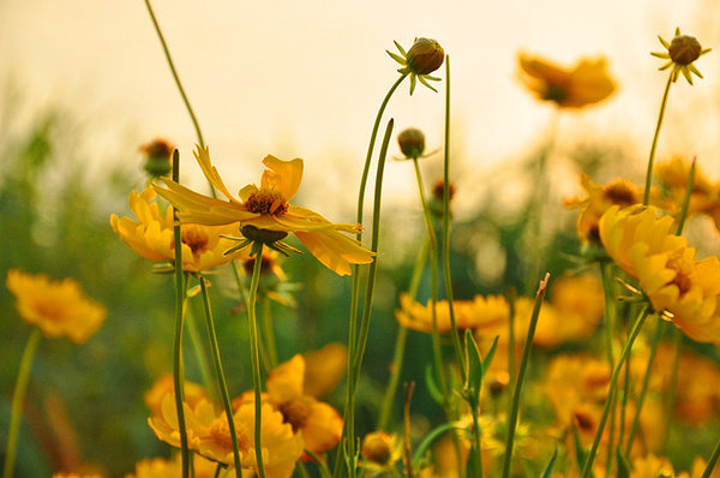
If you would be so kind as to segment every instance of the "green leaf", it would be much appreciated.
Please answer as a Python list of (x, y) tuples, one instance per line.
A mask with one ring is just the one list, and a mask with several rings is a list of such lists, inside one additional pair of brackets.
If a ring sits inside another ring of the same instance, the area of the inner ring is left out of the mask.
[(495, 337), (495, 338), (492, 345), (487, 353), (483, 362), (483, 369), (486, 370), (490, 367), (496, 351), (497, 342), (498, 344), (499, 335)]
[(467, 370), (467, 374), (465, 386), (468, 391), (472, 394), (476, 404), (479, 396), (482, 379), (484, 371), (483, 362), (476, 342), (471, 331), (466, 329), (465, 338), (466, 360)]
[(617, 465), (617, 473), (616, 478), (630, 478), (630, 472), (631, 468), (630, 464), (628, 460), (620, 450), (620, 446), (616, 449)]
[(578, 467), (581, 472), (587, 459), (588, 451), (582, 447), (581, 443), (578, 429), (575, 423), (572, 424), (572, 429), (577, 460)]
[(543, 472), (542, 477), (545, 478), (551, 478), (555, 462), (558, 454), (558, 450), (556, 445), (553, 455), (550, 460), (548, 464)]
[(479, 454), (477, 448), (477, 443), (473, 443), (472, 447), (468, 456), (466, 467), (466, 477), (478, 477), (483, 476), (481, 468), (481, 464), (479, 461)]
[(435, 382), (432, 371), (432, 366), (427, 366), (425, 376), (427, 389), (431, 396), (437, 403), (442, 404), (443, 402), (443, 395), (438, 387)]

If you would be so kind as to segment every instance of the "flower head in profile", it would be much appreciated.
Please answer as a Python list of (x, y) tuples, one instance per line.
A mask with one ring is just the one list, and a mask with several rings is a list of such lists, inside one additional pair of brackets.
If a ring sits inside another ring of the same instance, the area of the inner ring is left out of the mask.
[(604, 58), (592, 60), (581, 59), (572, 70), (565, 69), (543, 59), (520, 54), (519, 58), (521, 73), (520, 79), (540, 100), (553, 102), (562, 108), (579, 108), (602, 101), (611, 95), (615, 90), (615, 83), (606, 71), (606, 63)]
[(691, 338), (700, 342), (720, 343), (720, 261), (713, 255), (701, 261), (695, 260), (695, 249), (688, 246), (685, 238), (669, 232), (675, 223), (671, 216), (658, 217), (654, 209), (637, 206), (623, 209), (613, 206), (600, 219), (600, 237), (608, 253), (623, 270), (634, 277), (656, 311), (673, 322)]
[(701, 78), (704, 78), (693, 63), (701, 56), (712, 50), (708, 48), (703, 50), (698, 40), (694, 37), (686, 35), (682, 35), (679, 28), (676, 28), (674, 38), (669, 43), (660, 36), (657, 37), (667, 52), (651, 52), (651, 55), (662, 59), (669, 60), (666, 64), (660, 67), (660, 71), (672, 68), (671, 74), (672, 82), (676, 82), (681, 72), (689, 84), (693, 85), (692, 74), (694, 74)]
[(360, 463), (361, 468), (372, 474), (378, 474), (392, 470), (402, 455), (402, 444), (398, 437), (382, 431), (368, 433), (363, 439), (360, 452), (362, 459)]
[[(195, 157), (208, 180), (227, 200), (216, 199), (195, 192), (169, 179), (164, 179), (168, 189), (153, 184), (154, 189), (178, 209), (179, 219), (184, 223), (208, 225), (223, 225), (239, 223), (245, 240), (238, 246), (261, 243), (271, 247), (286, 250), (290, 247), (279, 242), (290, 233), (294, 234), (313, 255), (328, 268), (341, 275), (351, 274), (350, 264), (364, 264), (372, 262), (375, 254), (363, 248), (357, 240), (348, 236), (362, 230), (360, 225), (333, 223), (312, 210), (293, 205), (288, 202), (298, 193), (303, 173), (303, 161), (298, 158), (286, 162), (273, 156), (268, 156), (262, 161), (266, 168), (262, 175), (260, 187), (250, 184), (239, 190), (239, 200), (231, 194), (210, 160), (208, 149), (197, 147)], [(243, 248), (236, 246), (230, 250)]]
[[(203, 398), (194, 407), (184, 404), (189, 447), (205, 458), (227, 465), (234, 464), (232, 441), (226, 415), (213, 404)], [(303, 451), (303, 441), (300, 435), (294, 433), (290, 425), (283, 422), (283, 417), (268, 404), (262, 404), (262, 418), (261, 439), (265, 470), (267, 478), (289, 478)], [(234, 419), (242, 469), (256, 473), (254, 430), (255, 418), (253, 403), (245, 403), (235, 409)], [(159, 439), (177, 448), (181, 447), (177, 413), (173, 393), (168, 393), (163, 398), (160, 414), (155, 414), (148, 419), (148, 423)]]
[(140, 147), (140, 151), (145, 155), (145, 161), (143, 168), (151, 178), (155, 178), (169, 175), (172, 170), (171, 156), (175, 147), (166, 140), (158, 138)]
[(79, 284), (75, 280), (68, 278), (58, 281), (52, 281), (44, 274), (34, 275), (27, 274), (16, 269), (12, 269), (8, 272), (7, 281), (7, 287), (17, 300), (16, 305), (19, 315), (28, 322), (38, 326), (46, 337), (52, 338), (64, 336), (79, 344), (83, 343), (100, 327), (106, 316), (106, 309), (100, 304), (86, 297)]
[(396, 41), (394, 43), (400, 53), (400, 55), (387, 51), (390, 56), (403, 67), (397, 70), (403, 74), (408, 74), (410, 77), (410, 95), (413, 94), (417, 81), (418, 81), (433, 91), (438, 92), (428, 81), (440, 81), (440, 78), (429, 75), (441, 67), (444, 61), (445, 54), (443, 49), (435, 39), (422, 38), (416, 38), (411, 48), (407, 51)]
[[(455, 300), (453, 303), (456, 325), (459, 330), (475, 329), (494, 330), (501, 328), (502, 324), (506, 324), (509, 313), (509, 305), (503, 296), (478, 296), (473, 300)], [(401, 326), (414, 330), (429, 333), (433, 333), (433, 315), (432, 304), (430, 300), (424, 305), (411, 299), (410, 294), (404, 293), (400, 296), (401, 309), (395, 311), (395, 316)], [(451, 325), (449, 303), (445, 300), (435, 302), (435, 316), (439, 333), (450, 333)]]
[[(340, 440), (342, 434), (343, 422), (337, 411), (329, 405), (305, 393), (304, 387), (305, 371), (305, 360), (302, 355), (297, 354), (289, 360), (280, 364), (271, 371), (266, 382), (267, 392), (263, 399), (282, 415), (283, 421), (291, 426), (293, 431), (302, 435), (306, 448), (316, 453), (321, 453), (334, 447)], [(237, 407), (250, 402), (254, 399), (252, 392), (247, 392), (232, 403)]]
[[(156, 195), (152, 188), (147, 188), (141, 192), (131, 191), (129, 198), (130, 207), (137, 219), (112, 215), (110, 221), (112, 228), (127, 245), (143, 258), (151, 260), (167, 260), (174, 261), (175, 255), (174, 247), (173, 210), (169, 207), (164, 215), (160, 210), (159, 204), (154, 200)], [(183, 224), (181, 230), (183, 271), (199, 272), (223, 266), (235, 259), (241, 259), (248, 256), (247, 251), (223, 254), (234, 245), (233, 241), (222, 236), (236, 233), (238, 228), (232, 225), (214, 226), (206, 226), (195, 224)]]
[[(176, 478), (182, 475), (182, 461), (181, 456), (178, 452), (174, 458), (168, 459), (161, 458), (147, 459), (142, 460), (136, 463), (134, 473), (128, 474), (124, 478)], [(207, 459), (198, 454), (194, 454), (192, 460), (193, 473), (195, 478), (215, 478), (217, 469), (217, 463)]]

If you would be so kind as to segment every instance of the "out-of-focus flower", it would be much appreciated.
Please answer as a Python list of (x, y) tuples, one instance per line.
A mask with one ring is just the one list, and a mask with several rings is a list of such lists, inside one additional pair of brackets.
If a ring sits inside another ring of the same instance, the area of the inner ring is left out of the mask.
[(666, 477), (671, 478), (675, 476), (675, 471), (671, 462), (667, 458), (655, 456), (654, 453), (646, 456), (636, 457), (632, 462), (632, 471), (630, 476), (633, 478), (659, 478)]
[(417, 159), (421, 157), (425, 149), (425, 136), (423, 132), (416, 128), (407, 128), (400, 133), (397, 138), (400, 149), (404, 156), (408, 159)]
[[(263, 398), (264, 402), (271, 405), (276, 410), (281, 413), (284, 423), (291, 425), (293, 432), (298, 432), (302, 435), (306, 448), (316, 453), (321, 453), (332, 448), (339, 442), (342, 435), (343, 423), (342, 419), (336, 410), (329, 405), (316, 399), (312, 396), (306, 394), (304, 390), (305, 360), (302, 355), (298, 354), (289, 360), (280, 364), (271, 371), (266, 382), (267, 392)], [(251, 390), (232, 402), (234, 407), (253, 401), (254, 397)]]
[(695, 341), (720, 343), (720, 313), (718, 299), (720, 292), (720, 261), (713, 256), (700, 261), (695, 261), (695, 249), (687, 246), (686, 239), (670, 232), (674, 220), (668, 216), (658, 218), (654, 209), (647, 209), (637, 206), (621, 210), (616, 205), (607, 211), (600, 220), (600, 235), (607, 252), (620, 267), (636, 279), (655, 310), (674, 323)]
[(403, 74), (408, 74), (410, 77), (410, 95), (413, 94), (417, 81), (436, 92), (438, 91), (427, 82), (429, 81), (439, 81), (440, 79), (429, 74), (433, 72), (442, 66), (445, 57), (444, 50), (436, 40), (425, 38), (416, 38), (410, 49), (406, 52), (404, 48), (396, 41), (394, 42), (401, 55), (387, 51), (388, 54), (403, 67), (397, 70)]
[(345, 234), (354, 234), (361, 230), (361, 225), (332, 223), (314, 211), (288, 203), (299, 190), (303, 173), (303, 160), (298, 158), (290, 161), (284, 161), (269, 155), (262, 161), (267, 169), (263, 172), (260, 187), (250, 183), (239, 191), (239, 200), (232, 196), (215, 168), (211, 163), (208, 149), (197, 148), (194, 154), (207, 179), (228, 201), (217, 199), (199, 194), (169, 179), (164, 179), (168, 189), (153, 184), (155, 190), (177, 208), (180, 221), (208, 225), (222, 225), (240, 223), (242, 234), (250, 241), (258, 241), (272, 247), (280, 247), (279, 241), (292, 232), (316, 258), (327, 267), (340, 275), (351, 274), (350, 264), (364, 264), (372, 262), (375, 254), (363, 248), (359, 242)]
[[(436, 181), (431, 190), (428, 204), (430, 211), (436, 218), (442, 218), (444, 214), (444, 204), (445, 184), (443, 179)], [(456, 189), (454, 184), (450, 182), (448, 191), (449, 197), (449, 201), (451, 204), (456, 193)], [(452, 210), (449, 206), (449, 214), (452, 219)]]
[(560, 108), (579, 108), (602, 101), (613, 93), (616, 85), (606, 71), (606, 63), (604, 58), (593, 60), (582, 59), (572, 70), (566, 70), (546, 60), (529, 56), (524, 54), (519, 54), (519, 60), (521, 71), (521, 79), (525, 86), (541, 100), (555, 102)]
[[(182, 475), (182, 462), (180, 454), (176, 454), (175, 458), (171, 459), (158, 458), (142, 460), (136, 463), (135, 472), (131, 474), (127, 474), (125, 478), (176, 478)], [(216, 475), (217, 463), (204, 458), (198, 454), (193, 454), (193, 472), (195, 478), (214, 478)], [(232, 476), (232, 470), (227, 476)]]
[(140, 151), (145, 155), (145, 162), (143, 168), (151, 178), (165, 176), (171, 173), (172, 169), (171, 157), (175, 147), (163, 139), (157, 139), (140, 147)]
[[(200, 400), (194, 408), (184, 404), (189, 447), (206, 458), (228, 465), (234, 464), (232, 443), (227, 418), (224, 411), (218, 411), (214, 405), (205, 400)], [(289, 478), (304, 449), (302, 437), (294, 433), (290, 424), (284, 423), (283, 415), (274, 410), (270, 404), (263, 404), (261, 440), (265, 471), (268, 478)], [(253, 403), (242, 403), (234, 411), (234, 420), (242, 468), (256, 472), (254, 433), (255, 416)], [(177, 414), (173, 394), (167, 394), (163, 397), (161, 415), (150, 416), (148, 423), (159, 439), (177, 448), (181, 447)]]
[(71, 472), (67, 473), (61, 472), (57, 472), (52, 475), (52, 478), (103, 478), (102, 475), (94, 473), (79, 473)]
[(81, 288), (80, 284), (73, 279), (67, 278), (60, 281), (53, 281), (43, 274), (33, 275), (27, 274), (16, 269), (12, 269), (8, 272), (7, 281), (7, 289), (17, 298), (16, 307), (19, 314), (25, 321), (38, 326), (46, 337), (53, 338), (64, 336), (79, 344), (84, 343), (100, 326), (106, 317), (107, 311), (102, 305), (87, 298)]
[[(660, 185), (663, 192), (668, 196), (667, 207), (673, 215), (678, 215), (684, 203), (690, 174), (690, 164), (678, 157), (674, 157), (670, 161), (657, 164), (654, 171), (655, 176)], [(720, 230), (720, 186), (711, 183), (700, 170), (696, 168), (687, 212), (688, 216), (695, 214), (706, 214), (712, 218), (717, 229)]]
[(325, 396), (334, 390), (342, 379), (347, 370), (348, 353), (345, 345), (338, 343), (330, 343), (321, 349), (304, 353), (303, 356), (305, 360), (305, 372), (303, 381), (304, 387), (304, 394), (317, 398)]
[[(472, 301), (455, 300), (453, 304), (456, 323), (458, 330), (495, 328), (503, 323), (507, 323), (507, 317), (509, 313), (509, 306), (505, 298), (501, 296), (478, 296)], [(426, 305), (416, 302), (410, 298), (409, 294), (403, 293), (400, 297), (401, 309), (395, 311), (396, 318), (402, 326), (410, 329), (428, 333), (433, 333), (432, 302), (428, 301)], [(446, 300), (436, 301), (436, 317), (438, 332), (443, 333), (449, 333), (451, 328), (449, 304)]]
[(383, 431), (376, 431), (366, 435), (363, 440), (360, 452), (363, 459), (360, 463), (360, 467), (371, 473), (379, 473), (384, 471), (388, 471), (394, 468), (397, 462), (402, 457), (402, 443), (395, 435), (391, 435)]
[[(144, 394), (144, 401), (146, 406), (153, 416), (161, 416), (162, 406), (162, 402), (165, 395), (174, 393), (174, 379), (172, 374), (165, 374), (156, 381), (151, 388)], [(196, 383), (186, 380), (184, 383), (184, 398), (185, 402), (190, 408), (194, 408), (201, 400), (211, 401), (211, 397), (203, 387)]]
[(692, 85), (692, 73), (703, 79), (702, 75), (693, 64), (699, 57), (709, 52), (711, 49), (703, 49), (698, 40), (694, 37), (681, 34), (680, 29), (676, 28), (674, 38), (669, 43), (659, 36), (658, 37), (661, 43), (668, 52), (651, 52), (651, 55), (663, 59), (669, 60), (666, 64), (658, 69), (665, 70), (672, 67), (672, 81), (676, 82), (681, 72), (688, 82)]
[[(130, 207), (137, 220), (126, 217), (121, 218), (114, 214), (110, 218), (111, 226), (121, 239), (141, 257), (151, 260), (174, 260), (175, 256), (174, 248), (173, 213), (172, 208), (168, 208), (164, 216), (161, 212), (159, 206), (155, 200), (155, 193), (150, 187), (139, 193), (132, 191), (129, 196)], [(194, 224), (183, 224), (181, 230), (183, 270), (193, 272), (199, 272), (223, 266), (235, 259), (241, 259), (248, 256), (247, 251), (240, 251), (227, 255), (222, 254), (235, 244), (232, 240), (220, 236), (230, 234), (237, 234), (237, 227), (232, 225), (218, 226), (205, 226)]]

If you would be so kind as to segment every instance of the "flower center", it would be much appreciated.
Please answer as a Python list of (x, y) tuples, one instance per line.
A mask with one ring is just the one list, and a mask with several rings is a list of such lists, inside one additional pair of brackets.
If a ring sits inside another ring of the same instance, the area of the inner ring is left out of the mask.
[(588, 414), (582, 411), (575, 411), (573, 414), (573, 418), (574, 418), (579, 428), (584, 431), (589, 431), (593, 430), (595, 426), (593, 418)]
[(676, 271), (676, 275), (670, 283), (678, 287), (679, 291), (679, 296), (681, 297), (691, 290), (693, 281), (692, 280), (692, 269), (690, 265), (687, 261), (682, 260), (681, 252), (677, 252), (670, 257), (667, 263), (667, 267)]
[(300, 399), (293, 399), (291, 400), (280, 404), (278, 408), (282, 415), (283, 415), (284, 423), (288, 423), (292, 426), (293, 432), (296, 432), (304, 426), (310, 414), (310, 410), (307, 404)]
[(195, 253), (199, 250), (203, 249), (207, 244), (209, 240), (207, 233), (205, 229), (196, 225), (183, 225), (181, 232), (181, 239), (183, 243), (190, 247), (191, 251)]
[(283, 196), (277, 191), (261, 188), (252, 193), (245, 202), (245, 205), (248, 211), (257, 214), (266, 214), (279, 216), (285, 213), (288, 209), (288, 204)]
[(562, 85), (552, 83), (547, 85), (547, 88), (545, 94), (545, 99), (548, 100), (553, 101), (559, 104), (566, 100), (569, 95), (566, 87)]
[(629, 206), (636, 203), (637, 200), (633, 191), (627, 184), (621, 181), (617, 181), (608, 185), (604, 192), (605, 197), (614, 204), (622, 206)]
[[(213, 442), (214, 443), (225, 452), (230, 453), (233, 451), (232, 440), (226, 416), (224, 416), (215, 420), (208, 433)], [(236, 435), (238, 443), (238, 448), (241, 452), (249, 449), (251, 445), (250, 439), (244, 431), (236, 429)]]

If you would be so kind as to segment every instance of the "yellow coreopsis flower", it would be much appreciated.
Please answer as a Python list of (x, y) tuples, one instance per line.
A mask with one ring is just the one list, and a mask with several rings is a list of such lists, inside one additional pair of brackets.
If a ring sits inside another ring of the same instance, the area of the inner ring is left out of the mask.
[(321, 349), (303, 353), (305, 367), (304, 384), (303, 388), (305, 394), (316, 398), (324, 396), (334, 390), (342, 379), (347, 370), (348, 354), (347, 347), (340, 343), (330, 343)]
[[(137, 219), (112, 215), (110, 221), (113, 229), (127, 245), (141, 257), (151, 260), (174, 260), (175, 256), (174, 248), (173, 213), (172, 208), (168, 208), (164, 216), (155, 200), (155, 192), (150, 187), (139, 193), (132, 191), (129, 196), (130, 207)], [(222, 254), (234, 245), (234, 241), (220, 236), (238, 234), (238, 228), (232, 225), (218, 226), (206, 226), (195, 224), (183, 224), (181, 230), (183, 271), (199, 272), (226, 265), (232, 260), (247, 257), (247, 252), (240, 251), (227, 255)]]
[[(306, 448), (316, 453), (320, 453), (331, 449), (339, 442), (342, 435), (343, 423), (342, 419), (334, 408), (312, 396), (306, 394), (304, 390), (305, 360), (302, 355), (298, 354), (289, 360), (280, 364), (271, 371), (266, 382), (267, 392), (262, 399), (282, 414), (284, 422), (292, 426), (292, 431), (301, 433)], [(253, 392), (247, 392), (233, 402), (235, 407), (253, 401)]]
[(521, 81), (541, 100), (555, 102), (560, 108), (581, 108), (587, 105), (599, 102), (611, 95), (615, 89), (615, 84), (606, 71), (606, 63), (604, 58), (593, 60), (583, 59), (571, 70), (564, 69), (546, 60), (529, 56), (524, 54), (519, 54), (519, 60), (521, 71)]
[(363, 248), (357, 240), (346, 235), (361, 231), (361, 225), (333, 223), (315, 212), (289, 203), (299, 190), (303, 173), (303, 160), (298, 158), (286, 162), (273, 156), (268, 156), (262, 161), (266, 168), (262, 175), (260, 187), (250, 183), (239, 191), (239, 199), (234, 198), (225, 185), (215, 167), (211, 164), (208, 149), (198, 147), (194, 154), (203, 172), (212, 185), (226, 197), (227, 201), (208, 197), (197, 193), (171, 180), (165, 179), (167, 189), (154, 184), (155, 190), (177, 208), (181, 222), (208, 225), (222, 225), (240, 223), (244, 236), (250, 240), (262, 242), (271, 245), (292, 232), (314, 256), (328, 268), (341, 275), (351, 274), (350, 264), (364, 264), (372, 262), (375, 254)]
[[(667, 206), (671, 213), (678, 215), (684, 203), (690, 176), (690, 164), (678, 157), (674, 157), (669, 161), (657, 164), (654, 171), (655, 176), (663, 191), (669, 198)], [(696, 168), (687, 211), (688, 216), (695, 214), (705, 214), (712, 218), (717, 229), (720, 230), (720, 186), (710, 182), (700, 170)]]
[(715, 256), (699, 261), (695, 261), (695, 249), (687, 246), (686, 238), (669, 232), (674, 223), (670, 216), (658, 218), (654, 209), (647, 209), (639, 206), (623, 209), (614, 206), (607, 211), (600, 220), (600, 235), (607, 252), (620, 267), (636, 279), (655, 310), (673, 322), (691, 338), (700, 342), (720, 343), (720, 309), (719, 305), (720, 283), (720, 261)]
[[(184, 404), (189, 447), (204, 457), (230, 466), (234, 463), (233, 450), (227, 418), (224, 412), (219, 412), (213, 403), (201, 399), (194, 408)], [(291, 426), (285, 423), (282, 414), (276, 411), (268, 404), (263, 404), (261, 439), (265, 470), (267, 478), (289, 478), (304, 449), (302, 437), (294, 433)], [(254, 426), (255, 420), (254, 405), (246, 402), (235, 409), (234, 419), (242, 469), (257, 472), (254, 443)], [(163, 397), (161, 415), (153, 415), (148, 419), (148, 423), (159, 439), (175, 447), (181, 446), (178, 428), (178, 421), (173, 394), (169, 393)]]
[(76, 343), (84, 343), (100, 326), (104, 320), (107, 313), (104, 307), (86, 297), (79, 284), (75, 280), (68, 278), (58, 281), (52, 281), (44, 274), (34, 275), (27, 274), (12, 268), (8, 273), (7, 280), (7, 287), (17, 300), (16, 307), (21, 317), (28, 322), (38, 326), (46, 337), (52, 338), (66, 336)]
[[(162, 403), (165, 395), (174, 393), (174, 378), (172, 374), (165, 374), (156, 381), (151, 388), (144, 394), (144, 403), (153, 416), (161, 417)], [(201, 385), (190, 381), (184, 380), (184, 401), (190, 408), (194, 408), (201, 400), (211, 401), (211, 397)]]
[[(127, 474), (125, 478), (176, 478), (182, 476), (182, 464), (181, 455), (177, 454), (173, 459), (156, 458), (152, 459), (145, 459), (138, 462), (135, 467), (135, 472), (131, 474)], [(193, 454), (193, 473), (195, 478), (215, 478), (218, 464), (197, 454)], [(232, 477), (232, 471), (227, 475)]]
[[(476, 329), (493, 330), (505, 323), (509, 314), (509, 306), (505, 298), (501, 296), (477, 296), (473, 301), (457, 300), (453, 301), (456, 325), (459, 330)], [(410, 298), (409, 294), (403, 293), (400, 297), (401, 309), (395, 311), (395, 316), (401, 326), (414, 330), (429, 333), (433, 332), (432, 302), (428, 301), (426, 305), (416, 302)], [(438, 333), (447, 333), (451, 332), (450, 309), (446, 299), (435, 302)]]
[(373, 475), (391, 471), (395, 468), (397, 461), (402, 457), (402, 444), (396, 435), (391, 435), (382, 431), (368, 433), (363, 439), (360, 452), (362, 457), (360, 467)]

